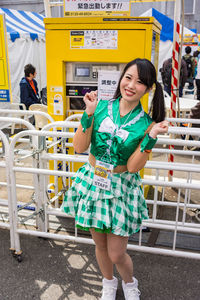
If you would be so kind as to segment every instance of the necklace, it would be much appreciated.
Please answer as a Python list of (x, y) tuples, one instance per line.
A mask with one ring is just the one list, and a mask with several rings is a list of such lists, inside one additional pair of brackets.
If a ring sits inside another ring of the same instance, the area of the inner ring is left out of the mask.
[[(131, 114), (134, 109), (134, 107), (127, 115), (127, 117), (123, 123), (119, 126), (119, 129), (124, 125), (126, 124)], [(120, 115), (121, 118), (120, 111), (120, 107), (119, 109), (116, 117), (115, 124), (117, 124), (118, 115)]]
[(120, 104), (122, 104), (120, 100), (119, 102), (119, 113), (121, 118), (125, 117), (127, 114), (127, 117), (123, 123), (124, 124), (128, 121), (129, 117), (134, 109), (135, 107), (130, 110), (129, 112), (124, 115), (121, 115), (120, 112)]
[(118, 99), (113, 99), (109, 101), (108, 106), (108, 114), (110, 118), (113, 122), (114, 123), (118, 130), (127, 126), (134, 124), (143, 116), (144, 116), (144, 111), (140, 104), (139, 109), (135, 117), (126, 124), (125, 124), (128, 120), (128, 119), (135, 108), (135, 107), (129, 112), (125, 121), (119, 127), (116, 123), (119, 115), (120, 114), (119, 107), (118, 108), (116, 112), (116, 116), (114, 115), (113, 114), (113, 105), (116, 100), (120, 100)]

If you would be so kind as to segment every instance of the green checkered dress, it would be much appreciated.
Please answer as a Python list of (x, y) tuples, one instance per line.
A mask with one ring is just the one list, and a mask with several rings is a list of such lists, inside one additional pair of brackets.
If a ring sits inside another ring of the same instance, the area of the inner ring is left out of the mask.
[(141, 187), (141, 180), (139, 174), (126, 172), (119, 174), (113, 173), (110, 191), (104, 190), (93, 185), (94, 169), (89, 163), (85, 163), (76, 173), (71, 187), (66, 194), (61, 209), (68, 214), (75, 216), (77, 226), (85, 230), (89, 230), (89, 228), (94, 228), (101, 232), (111, 232), (114, 234), (122, 236), (128, 236), (138, 231), (143, 220), (148, 218), (147, 208)]
[[(128, 236), (138, 231), (143, 220), (148, 218), (147, 208), (141, 187), (141, 180), (139, 174), (126, 172), (119, 174), (112, 174), (111, 190), (107, 191), (93, 185), (94, 169), (89, 163), (85, 163), (78, 171), (75, 175), (71, 188), (66, 193), (62, 206), (62, 210), (68, 214), (75, 216), (77, 226), (85, 230), (92, 228), (101, 232), (111, 232), (114, 234), (122, 236)], [(153, 120), (144, 111), (140, 103), (127, 115), (121, 118), (119, 112), (119, 106), (120, 98), (109, 101), (105, 100), (99, 100), (94, 115), (93, 129), (91, 139), (91, 153), (97, 160), (101, 160), (108, 163), (112, 163), (114, 168), (118, 165), (126, 165), (129, 158), (136, 148), (144, 136), (145, 131)], [(150, 147), (146, 149), (151, 149), (157, 141), (146, 136), (146, 140), (141, 143), (141, 148)], [(82, 125), (84, 130), (84, 120), (89, 121), (86, 112), (83, 117)]]

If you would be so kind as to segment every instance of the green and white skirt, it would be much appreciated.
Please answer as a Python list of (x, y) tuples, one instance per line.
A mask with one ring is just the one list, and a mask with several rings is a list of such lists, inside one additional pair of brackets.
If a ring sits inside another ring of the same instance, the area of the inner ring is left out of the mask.
[(120, 173), (113, 173), (112, 176), (111, 189), (107, 191), (93, 185), (94, 169), (89, 163), (86, 163), (78, 170), (73, 178), (73, 183), (66, 193), (61, 208), (61, 210), (70, 215), (75, 216), (76, 226), (87, 231), (91, 228), (95, 228), (95, 230), (102, 232), (110, 232), (116, 235), (125, 236), (129, 236), (139, 230), (143, 219), (148, 219), (148, 213), (146, 204), (141, 186), (141, 179), (138, 173), (132, 173), (126, 172)]

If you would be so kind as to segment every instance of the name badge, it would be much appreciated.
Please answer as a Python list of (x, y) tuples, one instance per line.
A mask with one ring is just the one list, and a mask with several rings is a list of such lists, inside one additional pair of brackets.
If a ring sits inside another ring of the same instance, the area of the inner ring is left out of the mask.
[(111, 184), (112, 175), (113, 165), (97, 160), (96, 159), (96, 163), (94, 172), (93, 185), (106, 190), (110, 190)]

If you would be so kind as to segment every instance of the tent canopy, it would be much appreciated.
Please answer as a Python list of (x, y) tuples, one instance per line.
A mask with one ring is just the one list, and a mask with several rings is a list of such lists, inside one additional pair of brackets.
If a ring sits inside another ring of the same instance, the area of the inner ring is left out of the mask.
[(173, 41), (173, 31), (174, 21), (168, 17), (164, 15), (158, 11), (156, 9), (152, 8), (152, 16), (155, 17), (162, 26), (161, 35), (160, 33), (160, 38), (162, 41), (166, 41), (169, 40)]
[[(165, 15), (153, 8), (151, 8), (142, 14), (141, 16), (147, 16), (151, 17), (152, 16), (162, 25), (162, 29), (160, 35), (159, 54), (158, 71), (162, 66), (164, 61), (169, 58), (172, 57), (173, 41), (173, 37), (174, 21)], [(193, 32), (192, 31), (185, 27), (184, 26), (184, 31), (183, 29), (184, 34), (191, 34), (192, 36)], [(159, 71), (158, 73), (158, 80), (161, 81), (161, 75)]]
[(36, 79), (38, 83), (39, 91), (46, 86), (46, 60), (45, 37), (45, 30), (43, 20), (44, 16), (33, 12), (23, 11), (11, 9), (4, 8), (0, 8), (0, 14), (5, 14), (5, 19), (7, 35), (8, 49), (9, 62), (11, 85), (13, 100), (15, 102), (19, 101), (20, 90), (19, 87), (19, 83), (21, 79), (24, 75), (24, 65), (31, 63), (36, 67), (37, 75)]
[(0, 8), (0, 12), (1, 14), (5, 14), (6, 24), (6, 28), (7, 32), (10, 36), (10, 39), (14, 42), (16, 38), (24, 37), (28, 35), (33, 40), (37, 39), (40, 37), (44, 37), (45, 33), (44, 23), (43, 22), (44, 16), (40, 14), (34, 12), (30, 12), (18, 10), (4, 8)]
[[(173, 42), (173, 34), (174, 24), (174, 20), (173, 20), (160, 12), (157, 10), (153, 8), (151, 8), (142, 14), (141, 16), (152, 16), (156, 18), (158, 22), (162, 25), (162, 28), (160, 36), (160, 40), (164, 42), (168, 40)], [(184, 34), (194, 34), (192, 31), (185, 27), (184, 28)]]

